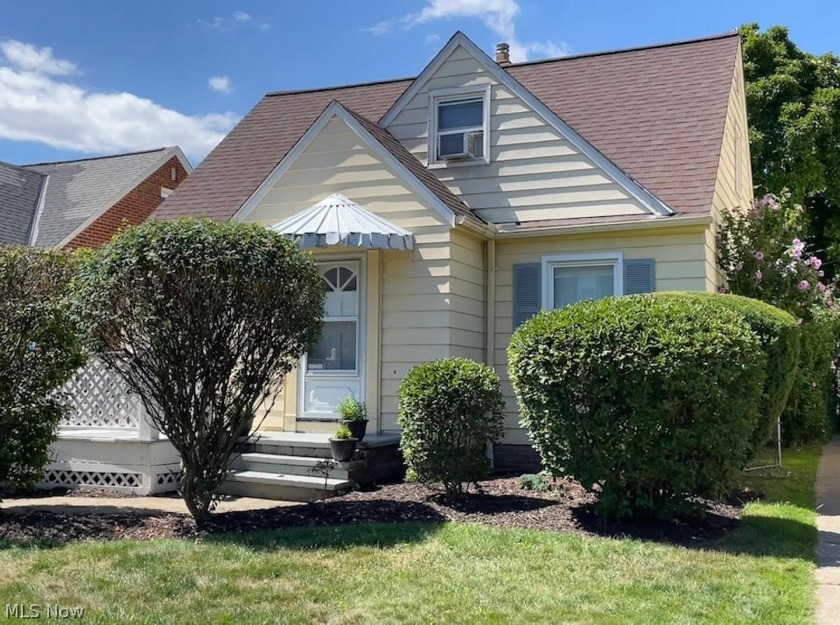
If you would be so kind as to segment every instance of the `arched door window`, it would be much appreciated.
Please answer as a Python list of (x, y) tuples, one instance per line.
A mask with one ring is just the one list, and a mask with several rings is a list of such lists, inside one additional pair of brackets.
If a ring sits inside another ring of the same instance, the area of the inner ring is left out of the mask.
[(359, 282), (356, 267), (341, 264), (320, 267), (326, 291), (324, 321), (321, 340), (308, 354), (307, 371), (335, 371), (345, 372), (357, 370), (358, 351), (359, 307)]

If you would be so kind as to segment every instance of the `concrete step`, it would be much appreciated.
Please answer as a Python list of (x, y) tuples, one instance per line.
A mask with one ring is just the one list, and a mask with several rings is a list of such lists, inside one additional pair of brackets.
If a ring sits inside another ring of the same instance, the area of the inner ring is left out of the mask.
[(291, 501), (313, 501), (327, 497), (334, 496), (352, 488), (353, 483), (347, 480), (330, 477), (326, 482), (326, 489), (323, 477), (296, 475), (283, 475), (263, 471), (245, 470), (233, 470), (218, 490), (219, 494)]
[[(232, 468), (243, 470), (257, 471), (274, 474), (295, 475), (309, 476), (323, 478), (323, 473), (315, 467), (325, 460), (324, 458), (289, 455), (281, 455), (257, 452), (242, 453)], [(364, 462), (339, 463), (329, 471), (329, 477), (347, 480), (351, 469), (364, 467)]]
[[(323, 458), (331, 458), (329, 439), (331, 434), (325, 433), (270, 432), (261, 432), (253, 435), (249, 441), (243, 444), (242, 451), (247, 452), (254, 452), (274, 455), (295, 456)], [(391, 434), (371, 434), (358, 444), (358, 449), (363, 450), (397, 445), (399, 441), (399, 436)]]

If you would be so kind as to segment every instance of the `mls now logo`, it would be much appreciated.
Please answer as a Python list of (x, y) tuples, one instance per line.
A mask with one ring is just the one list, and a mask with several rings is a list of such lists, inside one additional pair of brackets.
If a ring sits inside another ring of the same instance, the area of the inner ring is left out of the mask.
[(68, 607), (57, 604), (48, 604), (45, 606), (38, 604), (6, 604), (6, 619), (38, 619), (43, 615), (50, 619), (76, 619), (84, 617), (84, 608), (80, 607)]

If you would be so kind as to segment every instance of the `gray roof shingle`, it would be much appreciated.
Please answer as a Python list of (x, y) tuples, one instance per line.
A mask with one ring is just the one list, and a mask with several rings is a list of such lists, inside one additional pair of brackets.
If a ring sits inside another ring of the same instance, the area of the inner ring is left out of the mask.
[(37, 211), (41, 191), (45, 176), (37, 172), (27, 170), (23, 168), (0, 162), (0, 243), (24, 245), (28, 243), (30, 230)]
[(33, 244), (40, 247), (54, 247), (91, 217), (112, 204), (128, 191), (139, 183), (142, 176), (159, 161), (168, 147), (149, 151), (81, 160), (25, 165), (21, 169), (48, 176), (44, 206), (37, 225), (37, 236)]

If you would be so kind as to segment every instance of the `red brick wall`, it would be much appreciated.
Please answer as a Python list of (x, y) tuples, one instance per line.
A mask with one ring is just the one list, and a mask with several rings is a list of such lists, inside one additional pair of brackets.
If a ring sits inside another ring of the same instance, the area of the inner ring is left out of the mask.
[[(161, 187), (174, 189), (186, 179), (187, 173), (180, 161), (175, 156), (143, 181), (66, 245), (64, 249), (74, 249), (80, 247), (97, 247), (105, 243), (123, 226), (140, 224), (147, 219), (163, 200), (161, 196)], [(176, 167), (176, 181), (171, 180), (171, 167)]]

